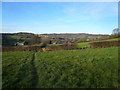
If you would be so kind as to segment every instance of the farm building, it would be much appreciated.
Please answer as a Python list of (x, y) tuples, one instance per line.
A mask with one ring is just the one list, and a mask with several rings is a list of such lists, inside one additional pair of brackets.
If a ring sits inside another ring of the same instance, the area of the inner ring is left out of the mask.
[(20, 46), (24, 45), (24, 42), (19, 42), (15, 43), (15, 46)]

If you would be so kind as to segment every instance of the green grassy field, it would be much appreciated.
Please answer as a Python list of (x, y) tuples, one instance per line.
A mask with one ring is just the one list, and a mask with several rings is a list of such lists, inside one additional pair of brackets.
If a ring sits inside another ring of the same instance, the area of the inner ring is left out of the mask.
[(56, 51), (36, 52), (4, 52), (2, 56), (3, 58), (3, 83), (3, 88), (52, 88), (92, 88), (90, 87), (97, 88), (105, 88), (107, 87), (112, 88), (117, 88), (118, 86), (118, 47), (112, 47), (110, 48), (88, 49), (84, 50), (72, 50)]
[(77, 43), (78, 47), (81, 47), (79, 48), (84, 47), (90, 47), (91, 46), (90, 43), (98, 42), (107, 41), (115, 41), (120, 40), (120, 38), (116, 38), (112, 39), (104, 40), (95, 41), (85, 42), (81, 43)]
[(3, 87), (4, 88), (8, 87), (11, 88), (17, 88), (22, 87), (20, 88), (25, 87), (31, 87), (32, 83), (30, 83), (31, 79), (33, 78), (32, 74), (33, 70), (32, 72), (33, 69), (32, 68), (31, 61), (33, 57), (33, 52), (4, 52), (2, 56), (3, 60), (2, 61), (2, 65), (3, 71), (2, 69), (3, 73), (2, 75), (3, 83), (2, 81)]

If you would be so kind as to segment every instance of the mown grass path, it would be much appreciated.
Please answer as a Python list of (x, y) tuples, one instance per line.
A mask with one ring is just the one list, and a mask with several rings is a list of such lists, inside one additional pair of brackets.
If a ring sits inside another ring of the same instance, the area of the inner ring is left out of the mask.
[(3, 80), (2, 84), (3, 88), (36, 88), (36, 87), (38, 80), (38, 76), (37, 71), (35, 67), (34, 60), (35, 62), (35, 52), (4, 52), (2, 56), (3, 57), (2, 64), (3, 71), (2, 76), (3, 76), (2, 79), (3, 79), (2, 82)]
[(34, 61), (35, 61), (35, 57), (36, 53), (33, 53), (33, 56), (31, 62), (32, 70), (31, 75), (32, 73), (32, 80), (31, 78), (32, 82), (32, 85), (35, 89), (38, 83), (38, 76), (37, 69), (36, 69)]

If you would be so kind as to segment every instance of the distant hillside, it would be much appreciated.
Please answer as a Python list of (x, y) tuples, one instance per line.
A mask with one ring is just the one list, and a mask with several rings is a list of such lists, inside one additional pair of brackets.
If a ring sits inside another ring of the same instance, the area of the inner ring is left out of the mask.
[[(17, 33), (2, 33), (2, 45), (5, 46), (13, 46), (17, 44), (17, 43), (21, 43), (25, 42), (25, 44), (33, 44), (34, 41), (35, 43), (35, 38), (36, 38), (35, 34), (31, 33), (21, 32)], [(39, 37), (38, 39), (40, 39)]]
[(109, 37), (109, 35), (103, 34), (93, 34), (79, 33), (64, 33), (56, 34), (58, 33), (55, 33), (51, 34), (43, 34), (41, 35), (49, 36), (49, 37), (51, 40), (53, 44), (61, 44), (69, 42), (73, 43), (78, 42), (91, 41), (98, 39), (104, 39)]
[(23, 45), (24, 42), (24, 45), (31, 45), (40, 44), (42, 42), (50, 41), (51, 44), (61, 44), (69, 42), (73, 43), (78, 42), (90, 41), (98, 39), (107, 38), (109, 37), (109, 35), (101, 34), (94, 34), (78, 33), (64, 33), (56, 34), (58, 33), (50, 34), (36, 34), (24, 32), (21, 32), (17, 33), (2, 33), (2, 45), (5, 46), (12, 46), (16, 45), (16, 43)]
[(53, 34), (43, 34), (41, 35), (46, 35), (51, 37), (55, 37), (58, 38), (56, 37), (67, 38), (85, 38), (83, 37), (92, 38), (102, 38), (110, 36), (106, 34), (93, 34), (79, 33), (61, 33), (59, 34), (55, 33)]

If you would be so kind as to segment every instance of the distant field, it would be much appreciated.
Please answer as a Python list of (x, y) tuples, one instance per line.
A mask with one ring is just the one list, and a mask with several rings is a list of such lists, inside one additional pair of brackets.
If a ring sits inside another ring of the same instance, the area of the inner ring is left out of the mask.
[[(78, 47), (81, 47), (79, 48), (84, 47), (90, 47), (91, 46), (90, 43), (103, 41), (115, 41), (120, 40), (120, 38), (113, 38), (115, 39), (102, 40), (97, 41), (93, 41), (87, 42), (77, 43)], [(47, 46), (58, 46), (63, 44), (50, 44)]]
[(117, 88), (118, 86), (118, 47), (112, 47), (110, 48), (88, 49), (84, 50), (72, 50), (56, 51), (36, 52), (38, 53), (32, 52), (3, 52), (3, 79), (3, 88), (13, 88), (17, 87), (22, 88), (30, 88), (34, 87), (41, 88), (69, 88), (88, 88), (95, 87), (93, 88), (112, 87)]
[(56, 46), (61, 45), (63, 44), (48, 44), (48, 46)]
[(77, 43), (78, 45), (78, 47), (90, 47), (91, 46), (90, 43), (98, 42), (105, 41), (115, 41), (120, 40), (120, 38), (116, 38), (112, 39), (104, 40), (95, 41), (85, 42), (81, 43)]

